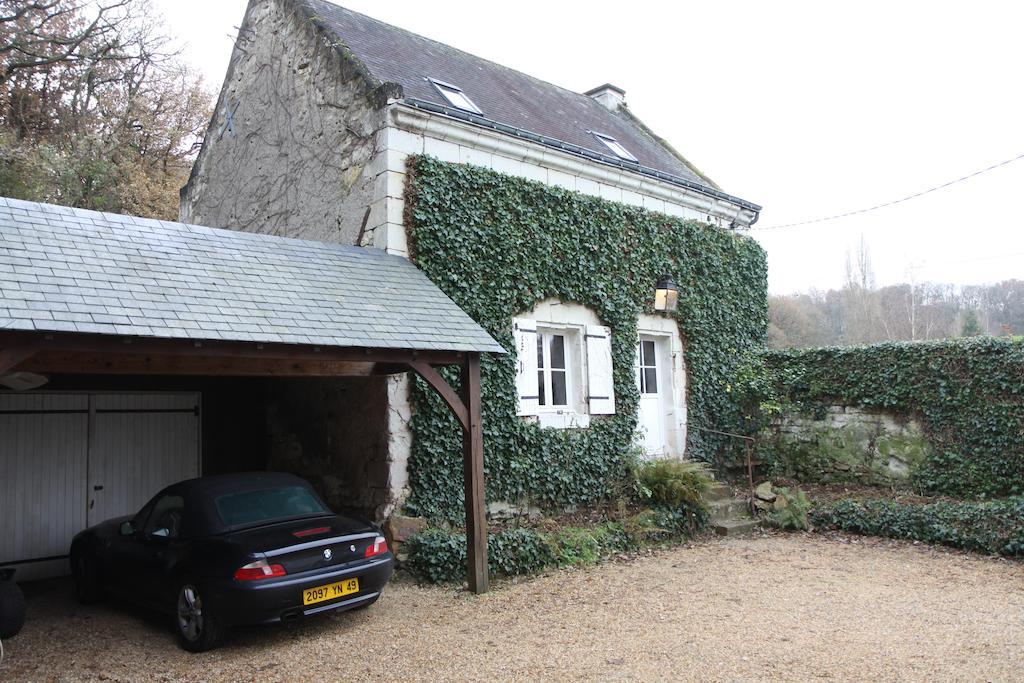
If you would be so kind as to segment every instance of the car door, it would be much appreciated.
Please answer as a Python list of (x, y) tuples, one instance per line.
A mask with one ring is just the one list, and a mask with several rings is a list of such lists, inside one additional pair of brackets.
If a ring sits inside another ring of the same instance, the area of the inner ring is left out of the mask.
[(134, 581), (137, 600), (163, 609), (167, 608), (176, 588), (171, 585), (171, 571), (177, 564), (186, 544), (183, 534), (183, 526), (185, 499), (179, 492), (169, 492), (158, 498), (140, 534), (137, 549), (138, 553), (134, 563), (137, 569)]
[(133, 518), (120, 524), (118, 528), (107, 531), (109, 543), (99, 554), (100, 570), (105, 587), (112, 592), (130, 598), (134, 597), (135, 584), (141, 552), (140, 553), (141, 532), (157, 500), (155, 497), (147, 503)]
[(158, 580), (162, 567), (166, 565), (180, 540), (181, 530), (181, 518), (184, 505), (182, 495), (166, 491), (157, 495), (132, 521), (130, 526), (122, 525), (118, 540), (111, 544), (104, 565), (107, 587), (134, 602), (164, 607), (167, 589), (165, 581)]

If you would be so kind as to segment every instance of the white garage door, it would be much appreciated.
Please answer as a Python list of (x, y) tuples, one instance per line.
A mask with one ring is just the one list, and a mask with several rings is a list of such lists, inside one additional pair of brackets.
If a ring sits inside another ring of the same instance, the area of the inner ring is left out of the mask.
[(0, 393), (0, 566), (15, 564), (19, 581), (67, 574), (67, 551), (75, 532), (112, 517), (134, 513), (154, 494), (166, 485), (200, 474), (199, 398), (197, 394), (106, 394)]

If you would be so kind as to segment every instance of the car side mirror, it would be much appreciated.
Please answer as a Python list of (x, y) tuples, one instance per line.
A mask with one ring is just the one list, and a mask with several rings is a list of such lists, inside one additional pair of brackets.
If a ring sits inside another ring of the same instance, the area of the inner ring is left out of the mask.
[(124, 522), (120, 525), (120, 534), (123, 536), (131, 536), (135, 534), (136, 530), (133, 522), (129, 520)]

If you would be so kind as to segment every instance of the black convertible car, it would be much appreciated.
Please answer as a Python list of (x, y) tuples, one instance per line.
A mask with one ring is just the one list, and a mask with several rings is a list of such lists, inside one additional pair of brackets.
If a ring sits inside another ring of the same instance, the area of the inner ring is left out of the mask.
[(174, 615), (181, 646), (192, 652), (212, 649), (230, 627), (245, 624), (289, 622), (320, 612), (363, 608), (376, 601), (393, 571), (393, 558), (380, 531), (369, 523), (333, 514), (306, 481), (293, 475), (278, 473), (247, 473), (206, 477), (177, 483), (161, 491), (134, 516), (110, 520), (81, 532), (73, 539), (70, 554), (77, 595), (84, 604), (97, 601), (106, 591)]

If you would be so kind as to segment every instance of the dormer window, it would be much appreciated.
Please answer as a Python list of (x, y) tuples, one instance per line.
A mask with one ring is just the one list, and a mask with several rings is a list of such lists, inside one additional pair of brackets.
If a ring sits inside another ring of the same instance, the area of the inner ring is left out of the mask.
[(454, 85), (433, 79), (428, 79), (439, 93), (443, 96), (445, 100), (454, 107), (463, 110), (482, 115), (483, 113), (465, 93), (462, 89)]
[(614, 138), (594, 131), (590, 131), (592, 135), (607, 147), (613, 154), (622, 159), (634, 162), (638, 162), (637, 158), (632, 154)]

